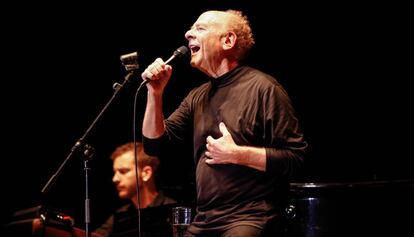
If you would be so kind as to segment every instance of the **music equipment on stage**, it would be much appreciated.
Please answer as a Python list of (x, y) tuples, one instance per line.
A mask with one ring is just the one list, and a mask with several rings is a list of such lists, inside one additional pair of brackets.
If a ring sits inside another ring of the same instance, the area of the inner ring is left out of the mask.
[[(15, 212), (10, 223), (7, 224), (4, 229), (5, 233), (1, 234), (2, 237), (52, 237), (85, 237), (85, 231), (79, 228), (74, 227), (75, 222), (73, 218), (53, 208), (40, 206), (29, 208)], [(141, 218), (141, 232), (143, 237), (168, 237), (172, 236), (171, 213), (173, 207), (177, 206), (177, 204), (163, 205), (165, 206), (149, 207), (141, 210), (140, 216)], [(134, 237), (138, 236), (138, 217), (137, 212), (120, 212), (114, 214), (114, 228), (112, 236), (117, 237)], [(92, 237), (102, 237), (99, 235), (92, 232)]]
[(310, 236), (314, 237), (331, 236), (414, 236), (414, 228), (412, 228), (412, 218), (408, 217), (414, 213), (414, 180), (392, 180), (388, 181), (357, 182), (307, 183), (291, 183), (291, 196), (289, 205), (285, 209), (287, 221), (286, 237), (306, 237)]

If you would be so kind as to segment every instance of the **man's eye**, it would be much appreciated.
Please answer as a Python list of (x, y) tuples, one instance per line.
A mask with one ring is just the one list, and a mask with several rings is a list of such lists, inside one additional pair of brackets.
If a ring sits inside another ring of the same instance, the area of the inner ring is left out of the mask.
[(121, 169), (120, 168), (119, 173), (124, 174), (128, 173), (129, 171), (129, 169)]

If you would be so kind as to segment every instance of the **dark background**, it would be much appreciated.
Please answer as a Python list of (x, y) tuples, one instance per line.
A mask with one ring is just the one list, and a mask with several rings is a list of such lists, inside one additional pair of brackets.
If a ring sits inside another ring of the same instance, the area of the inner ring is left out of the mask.
[[(403, 6), (353, 3), (273, 3), (266, 1), (205, 1), (181, 2), (168, 3), (125, 4), (101, 3), (95, 5), (77, 4), (25, 4), (3, 7), (1, 19), (2, 83), (1, 103), (2, 117), (2, 188), (1, 221), (6, 223), (14, 211), (41, 204), (51, 205), (74, 216), (79, 226), (83, 224), (84, 176), (82, 157), (72, 157), (59, 178), (46, 195), (41, 195), (40, 191), (69, 153), (70, 149), (86, 130), (111, 96), (113, 83), (122, 82), (126, 73), (119, 60), (120, 55), (136, 51), (139, 55), (140, 72), (157, 57), (168, 58), (177, 47), (188, 44), (183, 35), (203, 11), (210, 9), (242, 9), (250, 19), (256, 43), (248, 60), (249, 64), (276, 77), (289, 93), (309, 145), (305, 174), (293, 181), (300, 182), (357, 182), (410, 179), (414, 178), (411, 166), (412, 116), (412, 95), (407, 68), (413, 61), (410, 53), (408, 18)], [(141, 79), (136, 78), (124, 88), (87, 138), (87, 143), (95, 147), (96, 153), (90, 164), (90, 189), (93, 227), (100, 224), (119, 203), (112, 182), (112, 168), (109, 156), (115, 147), (133, 139), (133, 116), (134, 94)], [(172, 195), (186, 202), (192, 202), (193, 167), (190, 144), (175, 144), (163, 157), (159, 184)], [(173, 77), (165, 94), (165, 111), (168, 116), (190, 90), (208, 79), (186, 63), (176, 65)], [(145, 88), (137, 95), (137, 133), (139, 139), (146, 96)]]

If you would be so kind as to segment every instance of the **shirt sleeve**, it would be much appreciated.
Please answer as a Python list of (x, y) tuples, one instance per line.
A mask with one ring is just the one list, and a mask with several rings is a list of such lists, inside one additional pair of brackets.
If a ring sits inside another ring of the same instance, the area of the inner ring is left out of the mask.
[(144, 149), (145, 153), (151, 156), (159, 156), (161, 151), (168, 139), (168, 138), (165, 132), (161, 137), (157, 138), (154, 139), (143, 136), (142, 139)]
[(181, 103), (179, 107), (164, 121), (165, 126), (165, 130), (164, 134), (160, 137), (154, 139), (143, 136), (142, 141), (143, 139), (144, 148), (145, 152), (149, 155), (156, 156), (160, 155), (160, 151), (165, 147), (167, 142), (175, 139), (180, 140), (184, 140), (185, 136), (189, 129), (192, 124), (191, 121), (192, 115), (190, 109), (189, 97), (192, 95), (188, 95)]
[(287, 94), (279, 85), (266, 92), (268, 94), (264, 96), (263, 113), (265, 123), (264, 128), (267, 144), (271, 144), (265, 147), (266, 151), (266, 172), (274, 173), (279, 175), (291, 177), (301, 171), (304, 163), (304, 157), (307, 144), (301, 131), (290, 100)]
[(165, 125), (166, 133), (169, 139), (183, 140), (187, 137), (187, 132), (191, 129), (193, 124), (192, 121), (193, 116), (191, 106), (191, 99), (193, 92), (191, 92), (181, 103), (179, 107), (165, 120)]

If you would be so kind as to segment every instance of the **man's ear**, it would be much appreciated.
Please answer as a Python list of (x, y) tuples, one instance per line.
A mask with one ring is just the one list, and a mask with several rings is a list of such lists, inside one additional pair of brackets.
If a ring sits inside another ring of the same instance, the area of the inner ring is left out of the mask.
[(144, 166), (141, 170), (141, 176), (143, 181), (146, 182), (151, 179), (151, 178), (153, 174), (153, 170), (151, 166)]
[(237, 36), (234, 32), (230, 31), (226, 33), (226, 34), (223, 38), (222, 45), (224, 50), (228, 50), (234, 48), (235, 45), (237, 40)]

